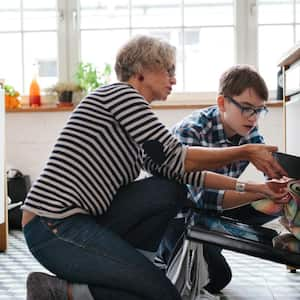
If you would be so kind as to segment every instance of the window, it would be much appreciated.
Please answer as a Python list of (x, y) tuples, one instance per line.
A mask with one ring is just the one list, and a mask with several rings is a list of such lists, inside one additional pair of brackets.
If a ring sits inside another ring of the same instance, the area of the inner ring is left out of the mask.
[(282, 54), (294, 45), (300, 38), (300, 0), (287, 0), (283, 1), (275, 0), (258, 0), (258, 14), (257, 19), (258, 27), (257, 25), (258, 35), (258, 65), (261, 73), (267, 81), (269, 89), (273, 90), (276, 89), (277, 83), (276, 78), (276, 74), (278, 70), (277, 64)]
[(55, 82), (57, 78), (57, 47), (57, 37), (56, 0), (41, 1), (37, 0), (10, 0), (10, 1), (0, 1), (0, 38), (1, 42), (0, 55), (0, 77), (5, 79), (7, 83), (15, 86), (19, 90), (25, 92), (30, 83), (35, 65), (39, 64), (43, 72), (40, 79), (42, 86), (48, 86)]
[(282, 54), (295, 44), (300, 38), (300, 0), (167, 0), (163, 1), (155, 0), (59, 0), (12, 0), (0, 2), (0, 37), (1, 41), (0, 54), (0, 76), (27, 95), (34, 64), (38, 64), (41, 86), (46, 87), (59, 80), (72, 80), (78, 61), (93, 62), (101, 69), (106, 62), (113, 65), (117, 49), (131, 36), (140, 33), (162, 37), (177, 47), (177, 84), (175, 90), (178, 96), (184, 94), (185, 99), (191, 99), (192, 94), (198, 98), (214, 98), (221, 73), (228, 67), (236, 63), (248, 63), (256, 66), (266, 80), (269, 88), (275, 91), (276, 85), (277, 63)]
[[(106, 62), (113, 62), (117, 48), (133, 34), (149, 34), (166, 39), (177, 47), (177, 84), (174, 91), (181, 92), (203, 92), (215, 90), (217, 86), (216, 80), (223, 70), (234, 63), (234, 4), (232, 0), (221, 0), (217, 1), (201, 0), (175, 0), (161, 1), (133, 0), (129, 1), (121, 0), (87, 1), (81, 1), (79, 30), (81, 35), (81, 58), (85, 61), (93, 61), (103, 65)], [(221, 51), (219, 45), (223, 45)]]

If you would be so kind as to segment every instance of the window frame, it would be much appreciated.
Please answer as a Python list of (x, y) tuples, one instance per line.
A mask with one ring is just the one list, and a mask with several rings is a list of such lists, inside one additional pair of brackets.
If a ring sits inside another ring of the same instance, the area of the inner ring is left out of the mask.
[[(63, 81), (68, 81), (72, 80), (78, 63), (80, 60), (81, 55), (80, 51), (81, 47), (80, 24), (80, 0), (57, 0), (57, 30), (58, 48), (57, 52), (58, 70), (58, 80)], [(251, 64), (259, 70), (258, 61), (258, 25), (257, 0), (234, 0), (234, 31), (235, 43), (234, 47), (235, 51), (234, 56), (236, 64)], [(192, 104), (215, 103), (216, 91), (209, 91), (207, 92), (174, 92), (163, 105), (173, 105), (177, 103), (184, 104)], [(300, 24), (295, 20), (291, 23), (294, 27), (294, 35), (296, 40), (296, 26)], [(275, 98), (275, 91), (270, 90), (270, 99)], [(24, 85), (24, 62), (23, 63), (22, 69), (23, 87)], [(296, 0), (293, 0), (294, 6), (294, 16), (296, 12)], [(22, 0), (21, 1), (21, 19), (23, 14), (22, 5)], [(24, 61), (24, 50), (22, 47), (21, 52)], [(19, 33), (24, 34), (22, 27)], [(181, 0), (182, 6), (185, 0)]]
[[(244, 1), (233, 0), (234, 12), (234, 25), (235, 46), (234, 44), (235, 52), (234, 54), (235, 58), (235, 63), (239, 64), (243, 64), (245, 63), (250, 64), (258, 68), (257, 45), (257, 9), (256, 0), (242, 0)], [(214, 91), (209, 91), (205, 92), (173, 92), (173, 94), (169, 96), (168, 100), (158, 106), (181, 105), (210, 104), (214, 104), (217, 93)], [(66, 74), (73, 74), (78, 60), (76, 61), (76, 54), (78, 59), (80, 58), (80, 21), (78, 16), (80, 16), (79, 5), (77, 7), (78, 0), (71, 0), (69, 5), (71, 6), (69, 9), (76, 13), (76, 23), (69, 23), (70, 28), (74, 25), (76, 27), (72, 30), (79, 35), (73, 35), (71, 41), (75, 45), (71, 48), (79, 51), (75, 54), (73, 54), (73, 59), (70, 63), (70, 70)], [(181, 0), (183, 4), (184, 0)]]

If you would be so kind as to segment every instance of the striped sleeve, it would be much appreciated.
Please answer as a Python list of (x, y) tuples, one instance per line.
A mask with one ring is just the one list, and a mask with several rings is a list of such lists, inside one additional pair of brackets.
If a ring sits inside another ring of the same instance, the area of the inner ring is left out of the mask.
[[(175, 180), (180, 183), (184, 184), (188, 184), (192, 186), (197, 187), (203, 188), (204, 186), (204, 182), (205, 172), (198, 171), (194, 172), (189, 172), (177, 173), (172, 170), (168, 165), (159, 165), (154, 162), (153, 161), (149, 156), (145, 156), (144, 159), (144, 167), (146, 171), (154, 175), (167, 177), (168, 179)], [(188, 147), (184, 147), (185, 150), (183, 156), (185, 157), (186, 152)]]
[(175, 174), (184, 174), (184, 159), (185, 153), (184, 148), (182, 145), (158, 119), (151, 109), (148, 103), (132, 88), (128, 88), (128, 86), (120, 86), (120, 90), (117, 91), (115, 97), (110, 97), (109, 101), (106, 104), (108, 109), (120, 125), (129, 135), (134, 141), (142, 147), (149, 141), (155, 141), (157, 145), (161, 145), (160, 156), (164, 158), (159, 162), (163, 166), (168, 165), (169, 171)]

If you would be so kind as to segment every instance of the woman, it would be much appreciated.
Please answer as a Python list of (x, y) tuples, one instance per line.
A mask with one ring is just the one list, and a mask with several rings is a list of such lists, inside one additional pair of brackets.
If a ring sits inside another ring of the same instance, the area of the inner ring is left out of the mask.
[[(260, 169), (273, 176), (284, 173), (270, 154), (277, 147), (258, 145), (250, 145), (228, 149), (211, 149), (196, 147), (184, 147), (177, 141), (151, 111), (149, 104), (154, 100), (165, 100), (175, 84), (175, 49), (167, 43), (153, 37), (139, 36), (131, 40), (120, 49), (116, 59), (115, 70), (120, 82), (97, 89), (80, 102), (61, 132), (43, 171), (32, 187), (23, 206), (23, 224), (26, 241), (32, 253), (40, 263), (58, 277), (37, 273), (30, 274), (27, 281), (27, 299), (150, 299), (180, 299), (180, 295), (168, 279), (139, 250), (156, 251), (168, 222), (184, 204), (186, 191), (184, 183), (214, 188), (233, 189), (237, 188), (241, 191), (258, 193), (276, 198), (282, 196), (283, 192), (275, 193), (265, 184), (237, 183), (236, 179), (199, 170), (217, 167), (240, 158), (250, 160)], [(136, 181), (142, 167), (158, 176)]]

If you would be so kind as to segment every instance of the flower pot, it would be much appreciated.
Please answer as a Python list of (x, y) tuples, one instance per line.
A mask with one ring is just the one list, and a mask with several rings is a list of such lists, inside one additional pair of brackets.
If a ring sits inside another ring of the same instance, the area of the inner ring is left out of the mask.
[(58, 106), (73, 106), (72, 100), (73, 98), (73, 91), (64, 91), (59, 94), (59, 99), (58, 99), (59, 101)]

